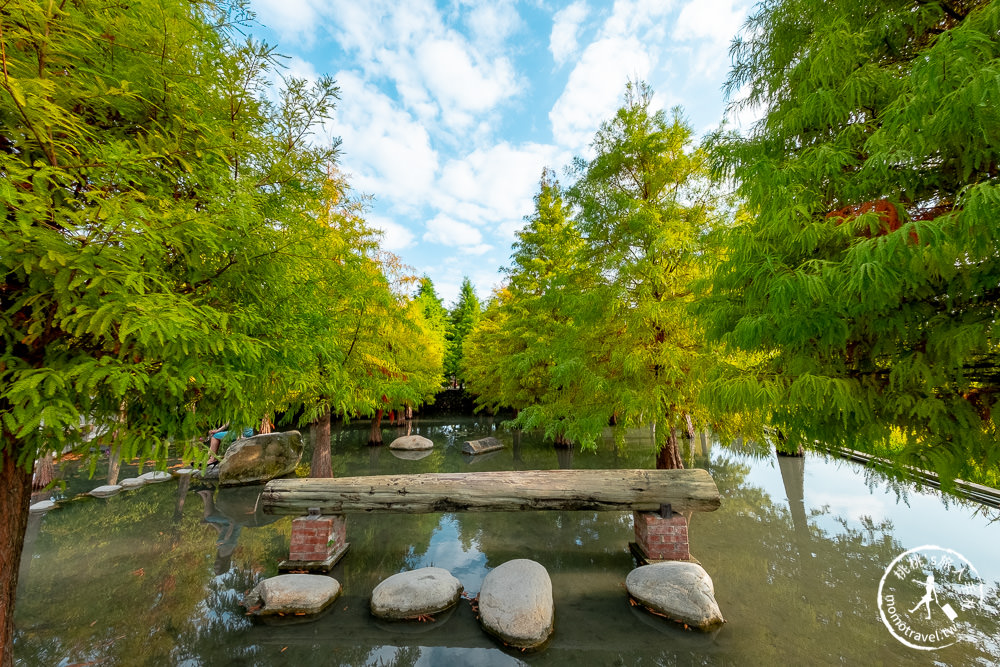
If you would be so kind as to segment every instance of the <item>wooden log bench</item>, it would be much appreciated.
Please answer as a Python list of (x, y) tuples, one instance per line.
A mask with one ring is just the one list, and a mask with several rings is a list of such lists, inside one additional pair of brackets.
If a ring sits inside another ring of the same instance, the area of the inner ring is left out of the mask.
[(720, 493), (710, 474), (702, 469), (660, 470), (635, 469), (631, 470), (551, 470), (438, 473), (337, 478), (274, 479), (267, 484), (261, 498), (265, 513), (300, 516), (293, 523), (291, 558), (279, 567), (283, 569), (328, 569), (348, 547), (343, 541), (345, 513), (429, 513), (433, 512), (573, 510), (634, 512), (637, 554), (648, 560), (689, 560), (687, 521), (683, 513), (713, 511), (721, 505)]

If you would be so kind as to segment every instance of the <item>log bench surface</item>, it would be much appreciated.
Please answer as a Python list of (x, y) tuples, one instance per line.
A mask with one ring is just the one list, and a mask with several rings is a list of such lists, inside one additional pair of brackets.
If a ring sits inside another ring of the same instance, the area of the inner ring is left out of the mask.
[(719, 491), (711, 475), (704, 469), (659, 470), (636, 469), (632, 470), (545, 470), (415, 474), (336, 478), (275, 479), (267, 484), (262, 495), (264, 512), (271, 514), (304, 515), (311, 508), (319, 508), (323, 514), (383, 512), (394, 513), (417, 513), (475, 511), (562, 510), (655, 511), (668, 502), (676, 512), (716, 510), (721, 504)]

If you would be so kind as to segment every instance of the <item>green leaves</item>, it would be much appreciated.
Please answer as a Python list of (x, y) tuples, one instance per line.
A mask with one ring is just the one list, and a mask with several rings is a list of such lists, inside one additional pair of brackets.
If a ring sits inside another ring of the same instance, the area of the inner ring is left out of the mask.
[(613, 418), (624, 427), (658, 422), (672, 428), (681, 423), (684, 412), (699, 418), (698, 398), (707, 358), (698, 322), (689, 314), (693, 282), (705, 264), (700, 256), (716, 199), (707, 187), (704, 154), (692, 145), (692, 132), (676, 109), (671, 117), (652, 108), (652, 91), (644, 84), (628, 84), (623, 106), (598, 130), (593, 143), (594, 159), (574, 161), (576, 182), (565, 194), (548, 169), (543, 173), (534, 211), (515, 243), (509, 286), (496, 296), (468, 340), (477, 356), (467, 356), (467, 379), (481, 406), (508, 405), (519, 409), (518, 426), (544, 427), (548, 437), (573, 440), (588, 448)]
[[(710, 392), (717, 407), (730, 406), (734, 396), (772, 414), (775, 425), (791, 438), (877, 450), (906, 433), (904, 459), (937, 465), (943, 475), (970, 474), (980, 465), (997, 466), (996, 421), (980, 397), (1000, 392), (1000, 350), (995, 334), (1000, 248), (995, 221), (1000, 210), (997, 149), (1000, 46), (996, 38), (1000, 9), (996, 3), (972, 2), (946, 10), (940, 3), (777, 0), (762, 4), (748, 23), (754, 37), (737, 42), (729, 92), (747, 91), (733, 106), (763, 104), (766, 114), (748, 137), (722, 137), (716, 144), (716, 171), (735, 178), (740, 196), (752, 217), (722, 235), (729, 252), (712, 276), (711, 293), (700, 307), (713, 336), (750, 360), (736, 378), (719, 378)], [(746, 377), (774, 377), (778, 395), (746, 393)]]

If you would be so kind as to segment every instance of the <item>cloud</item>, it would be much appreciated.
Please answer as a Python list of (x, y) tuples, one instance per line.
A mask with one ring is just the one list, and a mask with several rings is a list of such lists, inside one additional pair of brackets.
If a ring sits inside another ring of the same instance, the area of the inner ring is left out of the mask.
[(412, 210), (426, 200), (436, 175), (438, 164), (438, 153), (433, 149), (426, 129), (404, 110), (400, 109), (389, 97), (364, 81), (355, 72), (339, 72), (336, 77), (342, 91), (342, 102), (331, 127), (343, 138), (342, 163), (344, 170), (350, 174), (352, 186), (359, 191), (389, 198), (402, 210)]
[(584, 0), (579, 0), (555, 13), (553, 20), (553, 25), (550, 37), (549, 49), (557, 65), (562, 65), (578, 51), (577, 34), (582, 23), (590, 12)]
[[(510, 3), (476, 5), (465, 16), (474, 37), (473, 41), (447, 24), (438, 8), (427, 0), (415, 0), (405, 3), (383, 0), (361, 3), (340, 0), (332, 2), (325, 10), (331, 24), (326, 30), (356, 64), (366, 80), (388, 92), (397, 93), (403, 107), (412, 113), (435, 133), (435, 123), (444, 123), (439, 133), (444, 136), (477, 130), (477, 116), (492, 110), (521, 91), (523, 84), (503, 49), (503, 40), (520, 27), (520, 18)], [(483, 42), (476, 37), (483, 31), (488, 31), (492, 39)], [(491, 30), (488, 22), (496, 20)]]
[(558, 145), (579, 153), (589, 144), (601, 122), (611, 116), (620, 104), (626, 81), (630, 78), (646, 80), (655, 61), (654, 57), (637, 37), (604, 37), (588, 45), (570, 75), (567, 85), (549, 113), (554, 138)]
[(513, 232), (521, 226), (523, 217), (533, 211), (533, 197), (536, 192), (543, 167), (561, 165), (569, 159), (569, 155), (550, 145), (530, 143), (515, 145), (500, 141), (494, 145), (475, 150), (446, 162), (442, 167), (437, 184), (437, 193), (430, 203), (454, 218), (481, 227), (490, 227), (494, 237), (506, 244), (513, 240)]
[(492, 108), (502, 99), (512, 94), (517, 87), (513, 68), (507, 58), (499, 58), (489, 63), (476, 62), (474, 55), (466, 45), (454, 39), (436, 39), (428, 42), (415, 54), (425, 86), (445, 112), (456, 107), (461, 111), (482, 112)]
[(481, 245), (483, 240), (482, 233), (474, 227), (465, 223), (455, 220), (443, 214), (440, 214), (426, 223), (427, 232), (423, 236), (423, 240), (453, 247), (476, 247)]
[(690, 40), (709, 39), (717, 44), (727, 44), (737, 33), (743, 24), (747, 11), (747, 5), (733, 0), (691, 0), (680, 12), (672, 34), (673, 39), (692, 41)]
[(652, 44), (659, 44), (663, 39), (665, 32), (666, 19), (673, 10), (674, 4), (671, 0), (616, 0), (613, 6), (612, 12), (602, 28), (601, 35), (608, 37), (641, 37)]
[(493, 51), (502, 47), (504, 42), (523, 28), (523, 23), (512, 0), (503, 0), (491, 2), (472, 3), (465, 21), (470, 30), (472, 43), (487, 51)]
[(308, 47), (315, 43), (317, 29), (321, 25), (325, 10), (323, 1), (318, 0), (254, 0), (253, 7), (258, 22), (274, 31), (282, 43), (299, 43)]
[(383, 234), (380, 243), (380, 247), (391, 252), (395, 252), (414, 246), (415, 235), (411, 230), (404, 226), (387, 218), (379, 216), (369, 216), (366, 221), (371, 228), (381, 230)]

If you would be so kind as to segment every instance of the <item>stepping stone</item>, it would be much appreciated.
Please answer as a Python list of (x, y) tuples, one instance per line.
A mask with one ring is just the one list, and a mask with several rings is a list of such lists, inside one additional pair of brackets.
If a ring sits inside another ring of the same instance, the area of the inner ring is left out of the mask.
[(191, 475), (197, 472), (197, 469), (193, 468), (181, 468), (174, 471), (177, 476)]
[(247, 596), (244, 602), (250, 613), (257, 615), (280, 614), (314, 614), (321, 611), (335, 600), (341, 594), (341, 585), (337, 580), (324, 575), (302, 574), (283, 574), (261, 581)]
[(103, 485), (90, 490), (89, 495), (100, 498), (109, 497), (118, 494), (122, 489), (122, 485)]
[(139, 479), (141, 479), (148, 483), (153, 483), (164, 482), (172, 479), (172, 475), (164, 471), (150, 471), (139, 476)]
[(552, 633), (554, 621), (554, 607), (552, 595), (551, 581), (547, 572), (541, 564), (527, 559), (516, 559), (504, 563), (488, 573), (483, 582), (479, 597), (479, 614), (484, 630), (509, 645), (524, 649), (536, 648), (542, 645)]
[(648, 609), (675, 621), (703, 631), (714, 629), (725, 622), (714, 596), (714, 585), (706, 571), (699, 564), (677, 561), (646, 565), (632, 570), (626, 578), (626, 585), (629, 595)]
[(130, 489), (137, 488), (143, 486), (147, 483), (145, 479), (139, 478), (127, 478), (119, 481), (119, 485), (124, 489)]
[(389, 446), (390, 449), (407, 450), (427, 450), (433, 448), (433, 442), (429, 439), (425, 437), (417, 435), (411, 435), (407, 436), (402, 436), (392, 441)]
[(373, 614), (377, 617), (387, 619), (408, 619), (424, 615), (433, 615), (449, 609), (457, 603), (464, 588), (459, 580), (445, 569), (434, 567), (424, 567), (416, 570), (395, 574), (382, 581), (373, 591), (370, 607)]
[(42, 513), (47, 511), (55, 507), (56, 503), (51, 500), (45, 500), (32, 504), (29, 508), (29, 513)]

